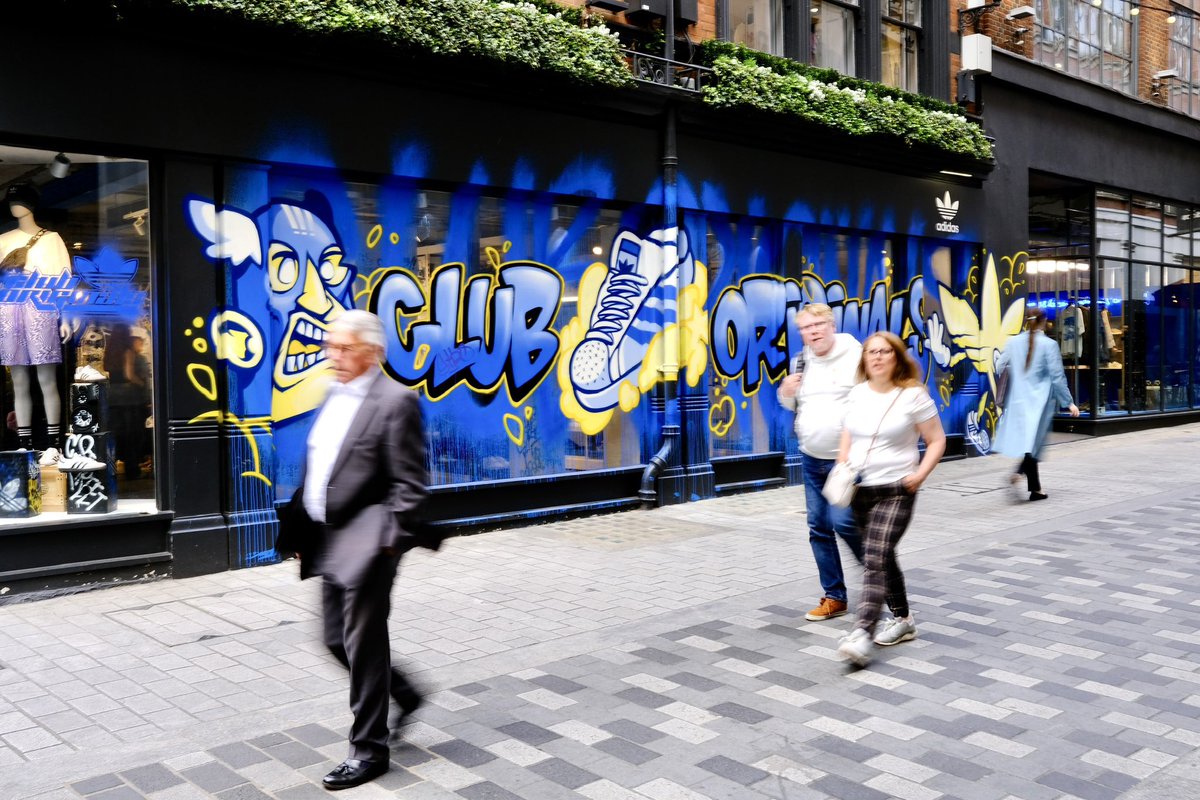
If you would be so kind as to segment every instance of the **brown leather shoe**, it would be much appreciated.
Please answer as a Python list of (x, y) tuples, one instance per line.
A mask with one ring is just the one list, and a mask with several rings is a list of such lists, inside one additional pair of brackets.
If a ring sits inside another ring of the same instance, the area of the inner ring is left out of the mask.
[(823, 597), (818, 606), (807, 613), (804, 617), (810, 621), (822, 621), (845, 615), (848, 609), (848, 602), (841, 601), (826, 597)]

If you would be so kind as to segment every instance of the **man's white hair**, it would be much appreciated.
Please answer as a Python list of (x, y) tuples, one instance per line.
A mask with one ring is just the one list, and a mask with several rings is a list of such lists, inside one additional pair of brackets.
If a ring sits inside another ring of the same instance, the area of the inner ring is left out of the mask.
[(359, 342), (373, 346), (381, 350), (386, 350), (385, 334), (381, 319), (377, 315), (364, 310), (354, 309), (344, 313), (334, 321), (330, 328), (331, 332), (340, 332), (347, 333), (355, 337)]

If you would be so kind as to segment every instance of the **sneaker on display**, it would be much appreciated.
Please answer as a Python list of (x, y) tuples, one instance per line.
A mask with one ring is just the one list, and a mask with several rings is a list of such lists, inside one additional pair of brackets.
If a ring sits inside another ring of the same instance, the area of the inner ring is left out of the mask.
[(41, 455), (38, 462), (40, 466), (52, 466), (58, 463), (62, 458), (62, 454), (57, 448), (49, 447)]
[(82, 471), (100, 469), (106, 466), (103, 462), (82, 455), (78, 455), (70, 458), (64, 458), (58, 461), (57, 466), (60, 471)]
[(870, 635), (865, 629), (856, 627), (850, 634), (840, 640), (838, 653), (859, 667), (863, 667), (869, 664), (871, 660), (873, 647)]
[(804, 618), (810, 621), (822, 621), (838, 617), (846, 614), (848, 609), (848, 603), (827, 597), (823, 597), (817, 607), (808, 612)]
[(912, 615), (906, 618), (898, 618), (894, 617), (882, 626), (882, 629), (874, 636), (874, 643), (881, 646), (890, 646), (916, 638), (917, 630)]
[(104, 381), (108, 379), (106, 375), (88, 364), (77, 368), (74, 374), (74, 380), (77, 382), (95, 382)]
[[(589, 411), (601, 411), (617, 406), (621, 381), (635, 379), (651, 341), (675, 315), (679, 290), (693, 282), (694, 264), (685, 232), (674, 228), (664, 231), (655, 231), (644, 239), (624, 230), (613, 243), (608, 272), (598, 292), (588, 331), (571, 356), (569, 373), (578, 402)], [(675, 263), (664, 264), (668, 244), (676, 244)]]

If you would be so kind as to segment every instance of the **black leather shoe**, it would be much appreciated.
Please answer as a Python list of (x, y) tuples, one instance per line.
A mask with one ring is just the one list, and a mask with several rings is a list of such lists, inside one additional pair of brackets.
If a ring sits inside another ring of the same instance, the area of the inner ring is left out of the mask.
[(1044, 493), (1038, 492), (1031, 492), (1029, 499), (1031, 501), (1039, 501), (1048, 499), (1048, 495)]
[(368, 782), (386, 773), (389, 768), (389, 761), (366, 761), (354, 759), (347, 759), (323, 778), (323, 785), (328, 790), (338, 790), (355, 787)]

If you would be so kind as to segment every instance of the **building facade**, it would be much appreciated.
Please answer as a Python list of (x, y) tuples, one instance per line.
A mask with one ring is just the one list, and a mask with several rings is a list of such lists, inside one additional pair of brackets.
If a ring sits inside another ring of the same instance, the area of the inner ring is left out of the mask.
[[(1152, 259), (1119, 254), (1120, 226), (1141, 246), (1146, 180), (1093, 181), (1090, 254), (1024, 232), (1044, 196), (1100, 167), (1062, 141), (1054, 154), (1023, 138), (1021, 77), (997, 69), (984, 85), (985, 122), (999, 144), (997, 165), (887, 138), (857, 138), (785, 117), (717, 110), (674, 88), (594, 89), (528, 73), (496, 76), (426, 63), (341, 44), (322, 48), (323, 59), (299, 56), (290, 36), (265, 29), (206, 38), (205, 30), (166, 36), (115, 25), (68, 41), (72, 59), (38, 65), (36, 97), (19, 80), (0, 84), (0, 186), (36, 190), (36, 225), (61, 239), (60, 268), (39, 259), (17, 216), (0, 233), (30, 253), (23, 275), (4, 282), (10, 312), (35, 307), (66, 322), (60, 366), (10, 370), (3, 408), (28, 417), (36, 450), (50, 446), (57, 391), (65, 454), (101, 462), (90, 470), (38, 468), (29, 455), (9, 456), (10, 516), (0, 521), (0, 585), (19, 593), (163, 575), (184, 576), (274, 561), (275, 507), (295, 490), (309, 426), (327, 380), (321, 344), (331, 321), (352, 306), (380, 313), (389, 334), (386, 375), (420, 392), (428, 430), (433, 518), (451, 530), (479, 530), (523, 520), (687, 501), (797, 481), (797, 444), (773, 390), (801, 345), (789, 318), (805, 301), (831, 304), (841, 330), (863, 337), (881, 328), (901, 335), (920, 364), (957, 456), (986, 454), (995, 425), (994, 352), (1019, 327), (1026, 301), (1090, 312), (1092, 296), (1080, 282), (1120, 259), (1128, 282)], [(825, 2), (814, 11), (732, 2), (699, 7), (691, 32), (702, 30), (938, 96), (949, 94), (950, 9), (938, 3), (891, 7)], [(1074, 380), (1081, 399), (1101, 398), (1090, 418), (1147, 415), (1147, 394), (1097, 381), (1101, 329), (1084, 319)], [(1159, 270), (1171, 268), (1185, 222), (1171, 203), (1200, 202), (1179, 183), (1160, 185)], [(1130, 289), (1105, 289), (1110, 331), (1129, 356)], [(97, 83), (132, 87), (124, 93), (85, 91), (78, 65), (93, 64)], [(1175, 134), (1147, 134), (1142, 146), (1166, 164)], [(1073, 199), (1061, 204), (1067, 238), (1082, 236)], [(1179, 397), (1159, 388), (1157, 411), (1174, 413)], [(1144, 348), (1170, 360), (1164, 340), (1145, 334)], [(1105, 132), (1081, 118), (1079, 135), (1101, 142)], [(108, 380), (76, 380), (79, 367), (92, 367)], [(1014, 54), (1012, 70), (1047, 71)], [(1043, 179), (1040, 165), (1080, 165)], [(17, 452), (19, 430), (8, 432), (4, 452)], [(1185, 127), (1183, 114), (1151, 109)], [(1198, 404), (1188, 377), (1188, 410)]]

